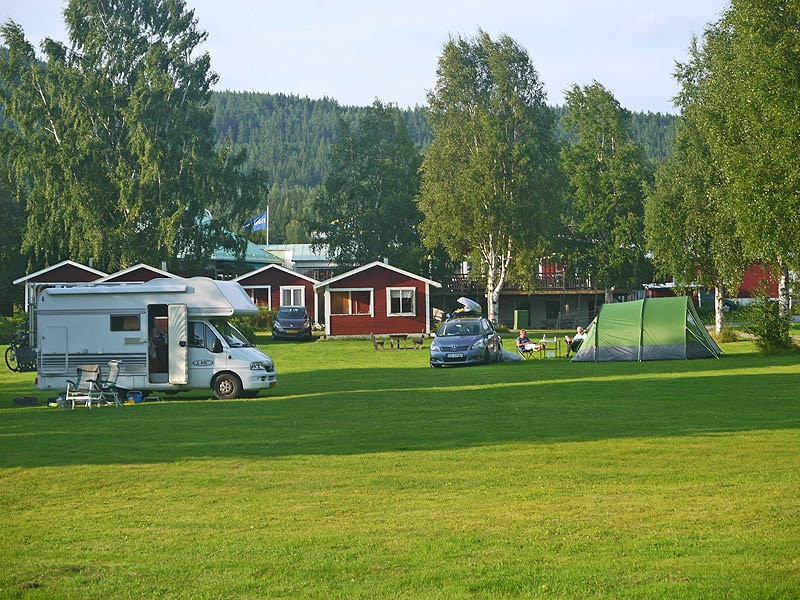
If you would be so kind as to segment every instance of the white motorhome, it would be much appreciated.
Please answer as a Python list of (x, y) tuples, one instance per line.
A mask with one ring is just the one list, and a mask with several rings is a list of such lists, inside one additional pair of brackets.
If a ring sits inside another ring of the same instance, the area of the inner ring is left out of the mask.
[(217, 399), (257, 395), (259, 391), (276, 386), (276, 373), (273, 360), (248, 342), (227, 320), (232, 316), (257, 315), (258, 309), (238, 283), (196, 277), (192, 278), (162, 278), (143, 283), (96, 283), (65, 285), (52, 284), (37, 291), (31, 326), (37, 355), (37, 387), (42, 390), (64, 390), (67, 380), (74, 379), (78, 365), (100, 364), (104, 371), (109, 360), (121, 362), (117, 386), (123, 389), (149, 392), (212, 389)]

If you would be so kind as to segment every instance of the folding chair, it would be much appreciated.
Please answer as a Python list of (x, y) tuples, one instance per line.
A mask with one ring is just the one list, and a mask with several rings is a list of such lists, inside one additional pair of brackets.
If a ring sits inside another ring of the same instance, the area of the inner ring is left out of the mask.
[(518, 353), (522, 356), (524, 360), (527, 360), (535, 357), (537, 352), (541, 357), (541, 352), (545, 349), (546, 345), (545, 343), (533, 343), (530, 349), (517, 345), (516, 348)]
[(98, 379), (96, 382), (99, 388), (101, 396), (100, 401), (108, 405), (114, 404), (116, 406), (121, 406), (122, 402), (119, 396), (119, 391), (117, 387), (117, 381), (120, 369), (120, 362), (116, 360), (111, 360), (108, 364), (108, 375), (106, 379)]
[(100, 364), (94, 364), (92, 365), (81, 365), (77, 367), (77, 376), (76, 381), (68, 380), (67, 383), (65, 402), (70, 405), (73, 410), (77, 404), (84, 404), (90, 409), (93, 402), (98, 403), (102, 397), (102, 393), (97, 382), (100, 377)]

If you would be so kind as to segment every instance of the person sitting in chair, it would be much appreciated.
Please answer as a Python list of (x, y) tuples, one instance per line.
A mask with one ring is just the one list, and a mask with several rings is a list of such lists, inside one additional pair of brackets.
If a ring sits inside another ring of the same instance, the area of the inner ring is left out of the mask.
[(565, 336), (565, 340), (567, 347), (566, 357), (569, 358), (571, 352), (576, 354), (578, 350), (583, 341), (586, 337), (586, 333), (584, 327), (578, 326), (575, 336), (571, 337), (569, 336)]
[(545, 348), (545, 344), (543, 343), (539, 344), (531, 342), (531, 340), (527, 337), (527, 333), (525, 329), (521, 329), (518, 337), (516, 341), (517, 348), (522, 351), (531, 352), (539, 351)]

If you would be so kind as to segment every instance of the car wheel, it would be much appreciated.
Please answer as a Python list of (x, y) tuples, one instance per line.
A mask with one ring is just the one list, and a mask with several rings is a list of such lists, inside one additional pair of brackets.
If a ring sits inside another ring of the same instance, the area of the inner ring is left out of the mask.
[(431, 368), (439, 368), (443, 365), (439, 364), (430, 363)]
[(488, 348), (486, 348), (484, 352), (484, 364), (490, 364), (491, 360), (491, 354)]
[(241, 394), (242, 388), (241, 382), (236, 375), (228, 373), (219, 374), (215, 379), (213, 388), (215, 397), (218, 399), (230, 399), (237, 398)]

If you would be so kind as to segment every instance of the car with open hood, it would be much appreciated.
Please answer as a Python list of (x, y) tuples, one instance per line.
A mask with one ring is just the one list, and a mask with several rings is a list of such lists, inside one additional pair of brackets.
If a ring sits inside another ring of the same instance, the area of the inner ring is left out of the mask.
[(440, 325), (430, 347), (430, 365), (435, 368), (450, 365), (486, 364), (492, 362), (501, 362), (503, 354), (502, 339), (491, 322), (480, 314), (480, 306), (472, 300), (462, 297), (458, 301), (464, 307), (457, 310)]

